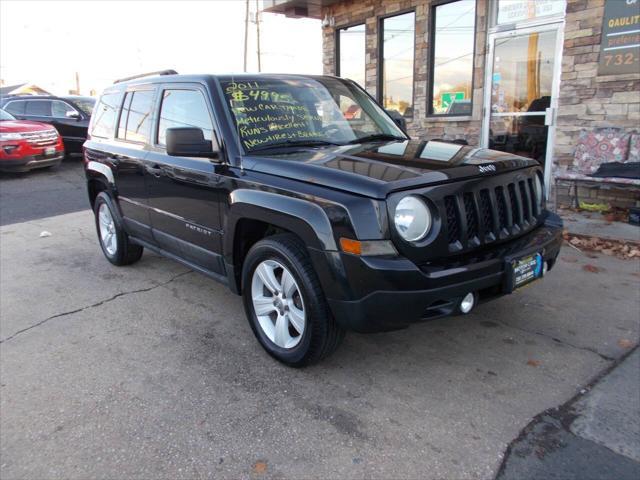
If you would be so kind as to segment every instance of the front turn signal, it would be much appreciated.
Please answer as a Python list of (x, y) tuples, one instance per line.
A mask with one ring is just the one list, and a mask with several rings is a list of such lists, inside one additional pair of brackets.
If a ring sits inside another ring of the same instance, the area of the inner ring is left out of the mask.
[(360, 256), (378, 256), (389, 255), (396, 256), (398, 255), (397, 251), (391, 241), (387, 240), (378, 240), (362, 241), (340, 237), (340, 245), (343, 252)]

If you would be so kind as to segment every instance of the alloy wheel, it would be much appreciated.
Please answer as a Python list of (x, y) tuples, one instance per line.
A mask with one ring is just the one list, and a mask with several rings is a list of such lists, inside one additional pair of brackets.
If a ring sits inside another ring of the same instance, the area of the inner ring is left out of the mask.
[(112, 256), (116, 254), (117, 250), (117, 236), (115, 223), (109, 207), (103, 202), (98, 209), (98, 219), (101, 242), (108, 254)]
[(299, 286), (290, 271), (279, 262), (269, 259), (261, 262), (256, 268), (253, 273), (251, 289), (253, 307), (260, 326), (265, 335), (276, 345), (281, 348), (288, 349), (294, 348), (301, 341), (306, 325), (306, 317), (304, 303)]

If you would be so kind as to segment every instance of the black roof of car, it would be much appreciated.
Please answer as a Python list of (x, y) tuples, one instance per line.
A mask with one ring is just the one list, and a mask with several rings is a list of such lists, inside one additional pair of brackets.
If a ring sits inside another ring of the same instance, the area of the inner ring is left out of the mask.
[(176, 74), (147, 76), (128, 80), (119, 81), (105, 88), (104, 92), (114, 91), (120, 91), (128, 86), (160, 83), (181, 82), (189, 82), (198, 83), (219, 80), (227, 81), (232, 79), (239, 81), (250, 78), (254, 79), (258, 77), (274, 79), (308, 78), (312, 79), (321, 78), (339, 78), (334, 76), (326, 75), (283, 74), (267, 73), (230, 73), (226, 74)]
[(4, 95), (0, 98), (4, 101), (9, 99), (14, 100), (18, 99), (23, 100), (37, 100), (42, 99), (49, 100), (56, 100), (61, 99), (70, 101), (79, 100), (94, 100), (95, 102), (95, 97), (72, 95), (57, 96), (55, 95)]

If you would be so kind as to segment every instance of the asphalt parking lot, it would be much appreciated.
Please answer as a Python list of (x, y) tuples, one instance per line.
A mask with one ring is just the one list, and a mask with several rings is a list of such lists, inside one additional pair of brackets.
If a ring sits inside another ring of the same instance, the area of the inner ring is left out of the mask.
[[(0, 478), (452, 478), (494, 478), (507, 448), (538, 413), (563, 404), (635, 346), (639, 335), (638, 263), (601, 255), (594, 259), (566, 247), (557, 266), (545, 280), (492, 303), (481, 305), (469, 316), (432, 321), (400, 332), (371, 335), (349, 334), (338, 352), (318, 366), (294, 371), (275, 362), (258, 346), (244, 317), (240, 299), (216, 283), (173, 262), (148, 253), (134, 267), (116, 268), (104, 260), (96, 240), (92, 215), (87, 208), (79, 165), (66, 162), (62, 170), (0, 180), (1, 215), (0, 240)], [(49, 188), (49, 210), (39, 186)]]

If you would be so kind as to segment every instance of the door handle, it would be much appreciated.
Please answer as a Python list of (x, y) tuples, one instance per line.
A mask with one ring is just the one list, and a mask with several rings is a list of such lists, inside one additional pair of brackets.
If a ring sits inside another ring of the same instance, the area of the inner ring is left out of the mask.
[(148, 172), (152, 175), (158, 178), (162, 175), (162, 167), (158, 164), (154, 164), (146, 167)]

